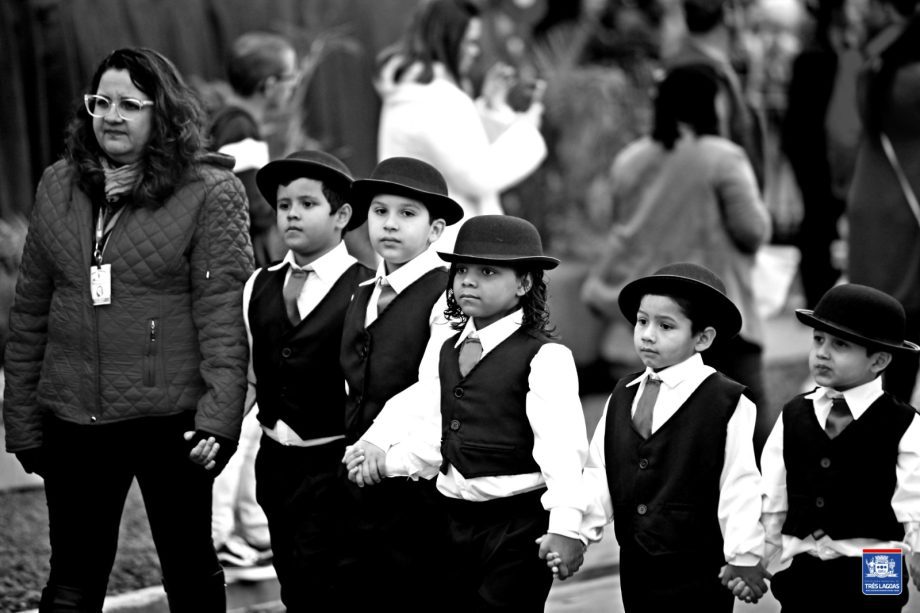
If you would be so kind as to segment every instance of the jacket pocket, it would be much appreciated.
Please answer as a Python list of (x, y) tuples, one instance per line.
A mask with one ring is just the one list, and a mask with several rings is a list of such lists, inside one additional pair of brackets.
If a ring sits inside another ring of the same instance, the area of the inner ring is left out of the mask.
[(143, 371), (143, 384), (148, 387), (153, 387), (156, 383), (156, 376), (158, 357), (160, 350), (160, 324), (159, 319), (155, 318), (147, 319), (146, 326), (146, 341)]

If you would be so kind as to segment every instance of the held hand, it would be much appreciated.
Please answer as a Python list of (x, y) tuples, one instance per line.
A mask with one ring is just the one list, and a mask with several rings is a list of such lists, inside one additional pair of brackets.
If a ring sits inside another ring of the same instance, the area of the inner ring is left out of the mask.
[[(216, 440), (214, 435), (206, 438), (201, 438), (194, 444), (189, 453), (189, 457), (191, 461), (202, 466), (207, 470), (211, 470), (217, 465), (215, 460), (221, 445)], [(196, 436), (196, 431), (186, 431), (183, 436), (186, 441), (192, 441)]]
[(386, 455), (382, 449), (372, 444), (365, 441), (363, 443), (364, 447), (365, 459), (361, 467), (362, 477), (366, 484), (376, 484), (386, 477), (386, 469), (385, 465)]
[[(730, 589), (735, 596), (747, 602), (756, 603), (769, 590), (765, 579), (772, 579), (772, 575), (759, 563), (755, 566), (742, 566), (727, 564), (721, 570), (719, 576), (723, 585)], [(737, 583), (734, 579), (740, 579), (744, 587)]]
[(547, 560), (547, 564), (555, 576), (563, 580), (577, 572), (584, 560), (585, 547), (581, 540), (552, 533), (548, 533), (535, 540), (539, 546), (538, 555), (541, 559)]

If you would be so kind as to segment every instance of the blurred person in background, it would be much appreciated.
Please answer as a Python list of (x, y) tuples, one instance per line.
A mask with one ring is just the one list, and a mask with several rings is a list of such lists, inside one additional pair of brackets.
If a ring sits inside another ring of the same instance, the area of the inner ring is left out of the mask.
[(581, 293), (586, 303), (604, 318), (616, 317), (620, 290), (628, 281), (651, 273), (669, 263), (682, 261), (700, 264), (715, 272), (725, 283), (727, 296), (737, 305), (744, 317), (739, 335), (702, 353), (705, 362), (749, 388), (746, 393), (758, 408), (754, 445), (758, 456), (773, 421), (767, 413), (763, 377), (763, 326), (754, 301), (752, 273), (756, 251), (770, 238), (770, 216), (758, 192), (753, 170), (744, 150), (719, 134), (726, 103), (718, 73), (707, 64), (688, 64), (673, 68), (659, 85), (654, 102), (653, 132), (629, 145), (614, 160), (611, 171), (613, 223), (605, 253), (589, 275)]
[(244, 184), (249, 202), (250, 218), (250, 231), (256, 266), (263, 267), (282, 258), (286, 250), (276, 227), (274, 212), (262, 196), (255, 183), (255, 172), (270, 161), (269, 145), (264, 134), (268, 115), (286, 108), (292, 102), (299, 77), (296, 51), (290, 42), (282, 36), (267, 32), (250, 32), (242, 35), (233, 42), (227, 61), (227, 78), (231, 89), (222, 107), (214, 113), (209, 126), (210, 149), (235, 157), (234, 171)]
[(663, 49), (662, 54), (663, 67), (667, 71), (681, 65), (702, 63), (711, 66), (718, 76), (720, 88), (726, 95), (727, 106), (726, 125), (721, 134), (743, 148), (755, 173), (758, 184), (763, 191), (766, 172), (765, 163), (764, 126), (760, 113), (745, 96), (745, 88), (732, 60), (736, 50), (735, 39), (737, 35), (736, 28), (740, 27), (740, 8), (731, 0), (681, 0), (686, 32), (676, 43), (666, 39), (662, 40)]
[(253, 268), (245, 194), (228, 157), (205, 152), (202, 132), (203, 112), (173, 64), (155, 50), (124, 47), (111, 53), (99, 63), (81, 107), (68, 124), (64, 158), (46, 169), (37, 190), (10, 322), (11, 333), (5, 356), (6, 385), (3, 411), (7, 447), (28, 471), (44, 477), (51, 548), (50, 575), (41, 597), (40, 612), (101, 611), (117, 547), (120, 520), (129, 489), (136, 478), (143, 497), (172, 612), (223, 613), (226, 609), (223, 574), (211, 541), (211, 494), (213, 481), (237, 446), (246, 387), (247, 344), (241, 309), (243, 285)]
[[(847, 204), (849, 222), (847, 275), (849, 281), (877, 288), (895, 297), (904, 306), (907, 317), (906, 340), (920, 342), (920, 178), (920, 28), (916, 0), (871, 1), (868, 25), (871, 38), (866, 46), (867, 61), (860, 78), (858, 93), (864, 133), (858, 152)], [(898, 355), (884, 372), (884, 389), (904, 402), (910, 402), (917, 378), (918, 357)]]
[[(512, 68), (497, 63), (487, 71), (482, 87), (482, 96), (475, 100), (469, 77), (480, 52), (479, 45), (482, 25), (476, 5), (460, 0), (433, 0), (421, 4), (413, 16), (407, 32), (399, 43), (381, 54), (376, 85), (383, 99), (378, 138), (378, 159), (400, 156), (417, 158), (438, 168), (446, 179), (450, 196), (463, 206), (465, 220), (479, 214), (502, 214), (500, 193), (520, 182), (534, 171), (546, 156), (547, 148), (539, 129), (543, 107), (540, 101), (541, 89), (536, 87), (530, 107), (522, 112), (513, 111), (506, 99), (516, 77)], [(450, 251), (461, 223), (448, 227), (438, 242), (438, 249)]]
[(838, 238), (838, 222), (845, 211), (847, 194), (853, 173), (861, 129), (856, 100), (856, 80), (862, 63), (863, 23), (864, 16), (859, 9), (862, 0), (818, 0), (807, 6), (814, 20), (813, 31), (801, 52), (795, 58), (788, 90), (787, 107), (782, 126), (782, 149), (791, 166), (801, 195), (803, 214), (795, 239), (800, 255), (799, 272), (807, 308), (813, 309), (821, 297), (839, 280), (841, 273), (832, 256), (832, 246)]

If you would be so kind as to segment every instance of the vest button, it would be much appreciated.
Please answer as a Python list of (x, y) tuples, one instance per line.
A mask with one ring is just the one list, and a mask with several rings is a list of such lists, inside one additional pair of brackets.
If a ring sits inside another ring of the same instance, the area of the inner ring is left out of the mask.
[(456, 387), (453, 392), (455, 398), (462, 398), (464, 395), (464, 389), (461, 387)]
[(286, 347), (282, 349), (281, 354), (283, 358), (288, 358), (292, 355), (292, 351), (290, 348)]
[(450, 430), (454, 431), (458, 431), (460, 428), (460, 421), (456, 419), (452, 419), (454, 420), (451, 420), (449, 426)]
[(815, 506), (818, 508), (822, 508), (825, 506), (825, 502), (823, 497), (817, 497), (815, 501)]
[(637, 513), (640, 515), (644, 515), (648, 512), (648, 507), (644, 504), (639, 504), (637, 507)]
[(645, 469), (648, 467), (649, 463), (647, 459), (643, 458), (641, 460), (640, 458), (638, 465), (640, 469)]
[(831, 460), (829, 458), (825, 457), (821, 458), (819, 463), (822, 468), (829, 468), (831, 464)]

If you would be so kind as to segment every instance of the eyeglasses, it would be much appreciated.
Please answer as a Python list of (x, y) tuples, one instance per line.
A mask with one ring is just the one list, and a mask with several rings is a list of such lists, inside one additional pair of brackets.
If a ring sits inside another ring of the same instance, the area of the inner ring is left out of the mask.
[[(117, 115), (124, 120), (129, 121), (136, 119), (146, 107), (153, 106), (153, 101), (144, 101), (132, 98), (120, 98), (115, 106)], [(84, 101), (87, 112), (94, 117), (101, 118), (107, 116), (114, 102), (107, 96), (95, 94), (85, 94)]]

